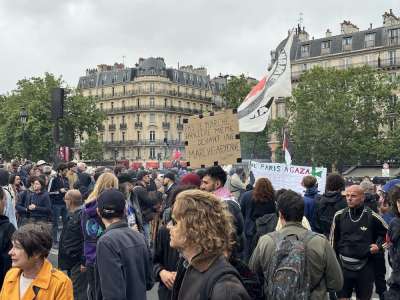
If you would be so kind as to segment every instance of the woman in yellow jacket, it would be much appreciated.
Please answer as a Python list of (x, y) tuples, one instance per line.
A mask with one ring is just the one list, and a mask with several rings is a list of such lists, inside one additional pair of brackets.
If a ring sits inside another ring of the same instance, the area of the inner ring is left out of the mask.
[(9, 253), (12, 260), (12, 269), (9, 270), (4, 280), (0, 295), (0, 300), (73, 300), (73, 292), (71, 280), (62, 272), (53, 268), (51, 263), (46, 259), (51, 249), (52, 243), (50, 228), (45, 224), (36, 223), (36, 224), (31, 223), (21, 227), (13, 234), (12, 239), (13, 246)]

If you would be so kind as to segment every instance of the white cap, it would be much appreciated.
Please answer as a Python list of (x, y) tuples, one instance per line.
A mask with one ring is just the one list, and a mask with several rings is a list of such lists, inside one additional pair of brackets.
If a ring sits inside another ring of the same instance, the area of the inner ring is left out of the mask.
[(38, 166), (44, 165), (47, 164), (46, 161), (42, 160), (40, 160), (35, 164)]

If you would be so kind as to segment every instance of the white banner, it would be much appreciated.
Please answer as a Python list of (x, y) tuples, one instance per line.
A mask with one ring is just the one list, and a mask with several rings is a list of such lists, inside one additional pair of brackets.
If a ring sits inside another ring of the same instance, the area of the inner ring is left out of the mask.
[(327, 169), (322, 167), (313, 167), (288, 165), (279, 163), (262, 163), (251, 161), (250, 163), (251, 169), (256, 179), (261, 178), (268, 178), (271, 182), (275, 190), (282, 189), (280, 188), (290, 189), (303, 195), (305, 190), (301, 183), (303, 177), (308, 175), (312, 175), (317, 179), (318, 185), (318, 189), (322, 194), (325, 190), (326, 179), (327, 173)]
[(287, 39), (284, 47), (279, 52), (277, 60), (274, 63), (271, 69), (264, 78), (260, 80), (258, 84), (252, 89), (238, 108), (239, 130), (241, 132), (259, 132), (264, 129), (269, 118), (270, 112), (270, 108), (274, 100), (281, 97), (291, 97), (291, 73), (290, 52), (293, 39), (294, 31), (292, 30)]

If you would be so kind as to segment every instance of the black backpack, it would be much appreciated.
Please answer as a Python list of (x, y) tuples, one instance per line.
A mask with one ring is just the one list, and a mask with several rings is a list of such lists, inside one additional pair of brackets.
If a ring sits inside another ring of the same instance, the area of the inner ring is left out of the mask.
[(257, 245), (258, 241), (260, 237), (271, 232), (274, 232), (276, 228), (278, 220), (278, 217), (276, 213), (269, 213), (271, 214), (266, 214), (260, 217), (255, 220), (255, 233), (251, 242), (251, 245), (250, 253), (251, 255)]
[(214, 272), (213, 271), (211, 275), (205, 282), (200, 296), (200, 300), (208, 300), (212, 295), (213, 289), (215, 285), (219, 279), (226, 275), (232, 275), (238, 278), (241, 282), (252, 300), (263, 300), (263, 288), (258, 276), (258, 275), (251, 271), (247, 265), (242, 261), (236, 258), (232, 257), (229, 261), (229, 263), (219, 268)]
[(327, 235), (328, 234), (329, 235), (330, 230), (334, 217), (334, 216), (339, 209), (337, 207), (337, 202), (331, 202), (327, 201), (323, 198), (322, 197), (319, 203), (319, 229), (320, 233)]

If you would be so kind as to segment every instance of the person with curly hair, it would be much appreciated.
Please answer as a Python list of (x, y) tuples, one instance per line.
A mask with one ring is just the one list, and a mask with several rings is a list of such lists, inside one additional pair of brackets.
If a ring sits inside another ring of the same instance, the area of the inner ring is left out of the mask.
[[(222, 299), (251, 299), (240, 280), (237, 271), (228, 263), (226, 256), (232, 248), (234, 231), (231, 219), (232, 217), (226, 208), (224, 203), (215, 196), (205, 191), (189, 190), (180, 193), (177, 197), (173, 207), (170, 229), (170, 245), (180, 251), (183, 257), (179, 261), (172, 293), (172, 300), (189, 299), (194, 299), (201, 295), (201, 299), (205, 298), (213, 300)], [(216, 279), (215, 275), (221, 270), (227, 270)]]

